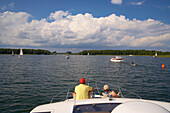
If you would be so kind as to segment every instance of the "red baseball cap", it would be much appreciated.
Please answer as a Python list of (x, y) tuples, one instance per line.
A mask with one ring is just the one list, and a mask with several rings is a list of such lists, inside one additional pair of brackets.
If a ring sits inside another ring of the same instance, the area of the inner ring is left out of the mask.
[(80, 84), (85, 84), (85, 79), (83, 78), (80, 79)]

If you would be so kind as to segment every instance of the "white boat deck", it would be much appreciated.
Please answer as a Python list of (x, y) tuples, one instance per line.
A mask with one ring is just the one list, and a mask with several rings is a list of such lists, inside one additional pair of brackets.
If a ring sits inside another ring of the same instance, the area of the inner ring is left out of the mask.
[[(97, 83), (100, 81), (96, 81), (96, 87), (98, 94), (93, 91), (94, 93), (90, 99), (76, 100), (75, 101), (72, 97), (68, 99), (69, 91), (71, 90), (67, 90), (67, 93), (63, 93), (65, 94), (67, 99), (63, 101), (59, 102), (52, 103), (54, 99), (54, 98), (59, 97), (57, 96), (62, 94), (58, 94), (52, 98), (51, 103), (38, 106), (31, 111), (30, 113), (170, 113), (170, 104), (169, 102), (165, 102), (149, 100), (142, 99), (140, 96), (135, 93), (129, 91), (123, 88), (118, 87), (118, 88), (121, 93), (120, 97), (122, 98), (108, 98), (110, 97), (104, 98), (100, 98), (102, 97), (98, 87), (97, 88)], [(129, 93), (132, 95), (136, 96), (135, 97), (129, 98), (125, 98), (122, 93), (122, 90), (126, 92), (126, 94)], [(122, 111), (123, 108), (123, 111), (129, 111), (130, 109), (130, 112), (123, 112)], [(132, 109), (135, 112), (131, 112)], [(116, 111), (121, 111), (119, 112), (114, 112)], [(110, 84), (109, 84), (110, 86), (112, 85)], [(102, 83), (101, 81), (100, 84)], [(138, 99), (135, 98), (137, 97)]]
[[(78, 100), (68, 99), (66, 100), (61, 102), (53, 103), (42, 105), (39, 106), (32, 110), (31, 113), (93, 113), (99, 113), (98, 109), (99, 110), (101, 110), (106, 108), (110, 105), (111, 110), (113, 109), (120, 104), (131, 102), (147, 102), (155, 104), (164, 108), (170, 112), (170, 103), (157, 101), (148, 100), (140, 99), (121, 98), (115, 98), (111, 99), (107, 98), (93, 98), (91, 99)], [(108, 109), (109, 110), (106, 110), (102, 113), (110, 113), (112, 112)], [(91, 109), (95, 107), (97, 108), (95, 109)], [(83, 112), (79, 112), (82, 110), (83, 110)], [(96, 107), (97, 105), (98, 107), (98, 108)], [(92, 111), (89, 111), (90, 110)]]

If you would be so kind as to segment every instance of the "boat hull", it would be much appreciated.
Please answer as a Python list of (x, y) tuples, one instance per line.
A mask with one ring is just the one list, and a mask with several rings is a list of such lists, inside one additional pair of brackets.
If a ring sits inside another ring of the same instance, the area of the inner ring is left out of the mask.
[[(87, 112), (101, 112), (100, 110), (103, 109), (105, 109), (102, 107), (107, 106), (105, 107), (109, 106), (112, 107), (111, 111), (104, 111), (108, 113), (112, 111), (118, 106), (125, 103), (132, 102), (141, 102), (145, 105), (146, 101), (148, 103), (157, 104), (155, 105), (159, 106), (169, 112), (170, 112), (170, 103), (166, 102), (155, 101), (139, 99), (121, 98), (115, 98), (111, 99), (107, 98), (91, 98), (93, 99), (76, 100), (70, 99), (60, 102), (47, 104), (45, 105), (41, 105), (33, 109), (30, 113), (43, 113), (41, 112), (50, 113), (78, 113)], [(146, 109), (150, 110), (147, 108), (144, 107), (146, 106), (140, 106), (143, 107), (141, 108), (146, 110)], [(159, 112), (162, 113), (167, 113), (165, 112)], [(99, 107), (99, 111), (98, 110), (97, 107), (98, 109)], [(135, 112), (138, 113), (138, 111)], [(100, 108), (101, 106), (101, 109)], [(92, 111), (89, 111), (90, 110)]]
[(119, 62), (117, 63), (122, 62), (123, 62), (123, 58), (119, 56), (116, 56), (110, 59), (111, 62)]
[(110, 59), (111, 62), (119, 62), (117, 63), (122, 62), (124, 61), (122, 60)]

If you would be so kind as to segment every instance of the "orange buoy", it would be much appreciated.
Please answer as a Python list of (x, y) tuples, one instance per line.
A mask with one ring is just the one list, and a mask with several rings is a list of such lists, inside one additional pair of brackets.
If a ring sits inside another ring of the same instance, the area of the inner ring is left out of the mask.
[(162, 66), (163, 70), (165, 67), (165, 65), (163, 63)]

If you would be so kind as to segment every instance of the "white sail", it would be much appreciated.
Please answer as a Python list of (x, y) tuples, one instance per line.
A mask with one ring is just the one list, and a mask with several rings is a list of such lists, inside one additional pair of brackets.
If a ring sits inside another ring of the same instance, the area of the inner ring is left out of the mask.
[(14, 53), (12, 49), (12, 56), (14, 56)]
[(156, 54), (152, 57), (156, 58), (157, 57), (157, 53), (154, 53)]
[(24, 55), (23, 54), (22, 47), (20, 50), (20, 56)]

